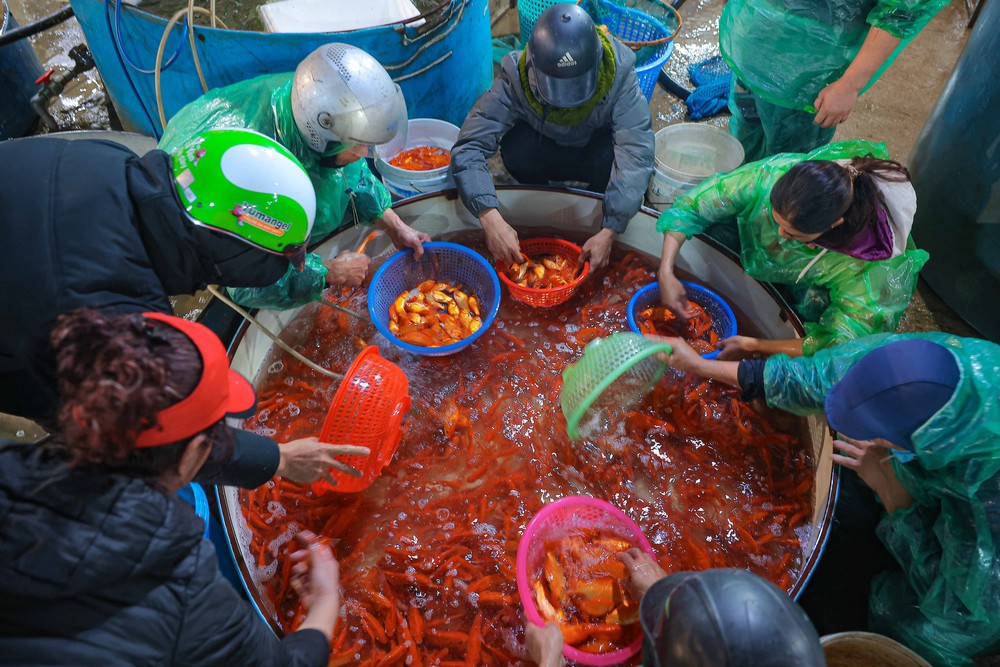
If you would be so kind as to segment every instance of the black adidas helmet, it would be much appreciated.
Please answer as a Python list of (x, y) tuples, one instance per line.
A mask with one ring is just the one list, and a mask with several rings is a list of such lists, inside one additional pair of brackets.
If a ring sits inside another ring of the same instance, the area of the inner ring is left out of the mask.
[(582, 8), (574, 4), (556, 4), (544, 11), (535, 23), (526, 48), (526, 63), (529, 82), (536, 97), (549, 106), (564, 108), (578, 106), (589, 100), (596, 90), (599, 67), (603, 50), (593, 20)]
[(776, 586), (746, 571), (734, 569), (713, 569), (708, 571), (675, 573), (656, 582), (640, 600), (640, 620), (644, 634), (645, 664), (661, 667), (824, 667), (826, 663), (818, 635), (804, 611)]

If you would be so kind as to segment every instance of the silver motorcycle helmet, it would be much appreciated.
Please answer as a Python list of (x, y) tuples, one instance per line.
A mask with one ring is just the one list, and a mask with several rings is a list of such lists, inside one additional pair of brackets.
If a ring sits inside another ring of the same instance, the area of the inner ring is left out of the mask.
[(577, 5), (564, 3), (551, 6), (542, 13), (533, 28), (526, 47), (526, 66), (529, 83), (535, 96), (548, 106), (563, 108), (575, 107), (588, 101), (596, 91), (603, 48), (593, 21), (584, 9)]
[(405, 145), (408, 121), (404, 97), (400, 88), (375, 58), (359, 48), (344, 43), (330, 43), (315, 50), (299, 64), (295, 71), (291, 95), (292, 114), (299, 132), (311, 148), (321, 154), (348, 149), (361, 156), (387, 159), (397, 154)]

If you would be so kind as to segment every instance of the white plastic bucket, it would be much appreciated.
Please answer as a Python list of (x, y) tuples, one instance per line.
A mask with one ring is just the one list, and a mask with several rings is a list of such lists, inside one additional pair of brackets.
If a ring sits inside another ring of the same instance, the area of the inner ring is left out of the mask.
[(873, 633), (853, 631), (823, 636), (821, 642), (828, 667), (930, 667), (929, 663), (907, 647), (887, 637)]
[(715, 173), (731, 171), (742, 164), (744, 157), (743, 147), (735, 137), (717, 127), (696, 123), (681, 123), (665, 127), (656, 133), (654, 143), (655, 169), (647, 190), (647, 201), (650, 206), (662, 211), (669, 207), (676, 197)]
[[(395, 199), (403, 199), (427, 193), (440, 191), (454, 187), (454, 182), (450, 174), (450, 166), (424, 171), (414, 171), (397, 168), (380, 158), (375, 162), (383, 182)], [(421, 146), (435, 146), (450, 151), (457, 139), (459, 132), (459, 127), (445, 121), (426, 118), (408, 120), (407, 138), (404, 150)]]

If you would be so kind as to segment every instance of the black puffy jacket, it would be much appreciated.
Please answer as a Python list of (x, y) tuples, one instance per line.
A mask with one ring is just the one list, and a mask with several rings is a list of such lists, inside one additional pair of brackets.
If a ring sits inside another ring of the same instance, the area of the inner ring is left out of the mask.
[(48, 341), (57, 317), (82, 307), (110, 308), (118, 312), (171, 311), (169, 295), (193, 293), (211, 283), (229, 286), (266, 286), (278, 280), (289, 267), (286, 259), (256, 249), (240, 241), (189, 222), (175, 191), (169, 155), (157, 150), (140, 157), (121, 145), (106, 141), (30, 138), (0, 143), (0, 267), (0, 295), (5, 315), (0, 324), (0, 412), (50, 420), (56, 400), (53, 355)]
[(207, 665), (326, 666), (330, 644), (318, 630), (295, 631), (279, 641), (220, 574), (212, 542), (201, 538), (205, 526), (189, 505), (143, 481), (97, 469), (67, 469), (65, 458), (50, 446), (0, 445), (0, 665)]
[[(140, 157), (120, 144), (98, 140), (69, 140), (45, 137), (0, 142), (0, 307), (0, 411), (51, 423), (57, 404), (54, 354), (49, 341), (58, 316), (83, 307), (107, 308), (117, 312), (172, 312), (169, 295), (191, 294), (209, 284), (239, 287), (267, 286), (277, 281), (289, 267), (285, 258), (258, 250), (241, 241), (189, 222), (175, 190), (169, 155), (157, 150)], [(273, 441), (242, 432), (237, 439), (235, 466), (219, 478), (199, 478), (253, 488), (271, 477), (278, 464), (278, 448)]]

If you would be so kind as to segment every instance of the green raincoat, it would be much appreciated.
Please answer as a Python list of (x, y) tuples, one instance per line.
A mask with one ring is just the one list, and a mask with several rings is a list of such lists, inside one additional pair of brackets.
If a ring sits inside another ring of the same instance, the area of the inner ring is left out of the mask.
[[(261, 76), (210, 91), (184, 107), (171, 118), (157, 147), (169, 152), (197, 133), (214, 128), (233, 127), (255, 130), (280, 142), (303, 164), (316, 190), (317, 210), (310, 241), (320, 241), (346, 223), (354, 220), (371, 225), (391, 204), (391, 196), (385, 187), (372, 174), (365, 160), (359, 160), (342, 167), (324, 166), (325, 158), (331, 158), (343, 148), (339, 146), (323, 155), (312, 150), (300, 136), (291, 111), (291, 90), (293, 73)], [(229, 290), (234, 299), (245, 306), (278, 309), (291, 308), (320, 298), (325, 285), (326, 268), (318, 255), (309, 254), (303, 273), (291, 268), (279, 282), (271, 287)]]
[(874, 333), (894, 331), (914, 291), (919, 271), (930, 256), (908, 241), (904, 253), (883, 261), (867, 261), (782, 238), (771, 214), (770, 193), (776, 181), (795, 164), (806, 159), (841, 159), (871, 153), (880, 158), (889, 159), (884, 144), (854, 140), (829, 144), (806, 155), (787, 153), (746, 165), (728, 173), (715, 175), (681, 196), (658, 219), (657, 228), (659, 232), (676, 231), (689, 238), (716, 223), (738, 227), (741, 263), (747, 274), (759, 280), (797, 287), (808, 287), (796, 307), (805, 321), (806, 336), (803, 342), (803, 353), (808, 356), (820, 349)]
[(720, 20), (720, 47), (723, 55), (735, 73), (753, 92), (772, 104), (812, 112), (814, 99), (826, 85), (840, 78), (857, 54), (872, 26), (903, 40), (865, 87), (870, 86), (893, 61), (896, 56), (949, 0), (796, 0), (792, 3), (773, 0), (729, 0), (725, 4)]
[(895, 472), (914, 499), (912, 507), (884, 516), (876, 532), (903, 570), (882, 575), (874, 580), (870, 608), (871, 629), (899, 640), (936, 665), (972, 666), (972, 657), (1000, 652), (1000, 421), (1000, 390), (995, 383), (1000, 374), (1000, 346), (987, 341), (932, 332), (900, 335), (884, 334), (863, 338), (798, 359), (776, 354), (766, 362), (764, 374), (765, 397), (771, 406), (803, 415), (822, 411), (827, 392), (869, 351), (891, 342), (912, 339), (926, 340), (947, 347), (955, 356), (962, 374), (953, 398), (912, 436), (917, 459), (906, 464), (893, 460)]

